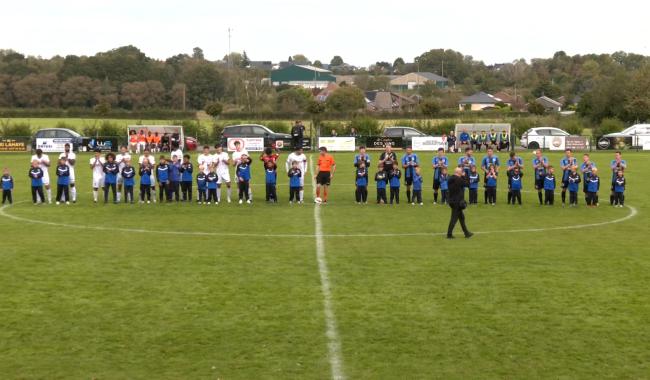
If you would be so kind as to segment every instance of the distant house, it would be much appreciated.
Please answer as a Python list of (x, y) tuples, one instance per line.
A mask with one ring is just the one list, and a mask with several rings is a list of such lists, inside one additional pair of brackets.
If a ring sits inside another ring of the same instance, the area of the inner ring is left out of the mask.
[(501, 100), (490, 94), (483, 92), (478, 92), (474, 94), (463, 98), (459, 102), (459, 110), (463, 110), (478, 111), (488, 108), (493, 108), (497, 103), (501, 102)]
[(545, 96), (541, 96), (535, 100), (537, 102), (536, 103), (540, 104), (544, 107), (547, 112), (560, 112), (562, 109), (562, 103), (559, 102), (551, 98)]
[(249, 65), (250, 68), (252, 68), (269, 71), (273, 69), (273, 63), (270, 61), (251, 61)]
[(286, 67), (271, 71), (271, 82), (273, 86), (278, 86), (284, 84), (295, 86), (301, 86), (305, 88), (326, 88), (329, 83), (336, 81), (336, 78), (332, 75), (331, 71), (307, 65), (291, 65)]
[(433, 73), (427, 72), (414, 72), (396, 77), (390, 81), (391, 89), (395, 91), (401, 91), (412, 90), (428, 82), (432, 82), (439, 88), (446, 88), (450, 84), (448, 79)]
[(340, 85), (342, 83), (344, 83), (348, 85), (352, 85), (354, 84), (356, 75), (335, 75), (336, 81), (336, 83)]
[(368, 111), (384, 112), (407, 111), (413, 111), (417, 105), (417, 102), (409, 98), (393, 92), (376, 90), (374, 91), (365, 91), (366, 103), (366, 107)]
[(327, 85), (327, 87), (319, 91), (315, 96), (315, 100), (319, 102), (325, 102), (330, 95), (337, 89), (340, 87), (336, 84), (337, 83), (332, 82)]

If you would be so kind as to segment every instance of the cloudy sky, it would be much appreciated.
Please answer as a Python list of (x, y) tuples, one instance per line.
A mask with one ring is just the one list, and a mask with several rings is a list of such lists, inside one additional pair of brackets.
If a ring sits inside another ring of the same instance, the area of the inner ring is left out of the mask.
[(650, 3), (636, 0), (548, 1), (503, 0), (495, 2), (471, 0), (446, 2), (417, 0), (407, 2), (379, 0), (370, 1), (254, 0), (217, 1), (123, 0), (13, 0), (3, 2), (0, 26), (0, 48), (13, 49), (27, 54), (48, 57), (58, 54), (90, 55), (123, 45), (134, 44), (151, 57), (163, 59), (179, 53), (190, 53), (193, 47), (200, 46), (209, 60), (223, 57), (228, 51), (228, 27), (232, 28), (232, 51), (246, 50), (251, 59), (278, 61), (299, 53), (328, 63), (333, 55), (341, 55), (346, 62), (364, 67), (379, 60), (393, 61), (397, 56), (409, 61), (423, 52), (435, 48), (451, 48), (488, 63), (507, 62), (520, 58), (549, 57), (556, 51), (563, 50), (569, 54), (588, 53), (609, 53), (620, 50), (650, 55)]

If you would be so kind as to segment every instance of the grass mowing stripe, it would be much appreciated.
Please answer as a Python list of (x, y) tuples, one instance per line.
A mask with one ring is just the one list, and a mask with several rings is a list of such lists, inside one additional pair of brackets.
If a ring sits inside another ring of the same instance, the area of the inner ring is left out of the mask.
[[(322, 222), (320, 212), (320, 205), (314, 205), (314, 212), (315, 234), (317, 260), (318, 262), (322, 293), (324, 298), (324, 309), (326, 324), (326, 333), (328, 340), (328, 351), (331, 370), (332, 378), (337, 380), (341, 379), (345, 379), (341, 354), (341, 345), (338, 333), (336, 321), (332, 305), (332, 298), (331, 287), (329, 277), (329, 272), (326, 259), (325, 246), (322, 230)], [(315, 198), (316, 185), (315, 180), (313, 175), (314, 171), (313, 161), (310, 155), (310, 167), (312, 186)]]

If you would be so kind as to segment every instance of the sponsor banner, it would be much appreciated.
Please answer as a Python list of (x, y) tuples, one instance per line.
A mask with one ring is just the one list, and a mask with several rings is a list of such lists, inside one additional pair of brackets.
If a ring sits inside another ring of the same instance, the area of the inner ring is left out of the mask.
[(403, 139), (400, 137), (387, 137), (377, 136), (375, 137), (368, 137), (366, 140), (366, 147), (369, 149), (384, 149), (386, 145), (390, 145), (395, 148), (403, 148)]
[(114, 137), (110, 137), (105, 138), (101, 137), (96, 138), (84, 138), (82, 141), (81, 151), (93, 151), (97, 148), (103, 152), (118, 152), (118, 138)]
[(642, 148), (644, 150), (650, 150), (650, 140), (646, 140), (643, 145)]
[(598, 150), (619, 150), (628, 149), (632, 147), (632, 136), (620, 137), (603, 137), (598, 138), (596, 146)]
[(73, 138), (36, 138), (36, 149), (40, 149), (44, 152), (64, 152), (64, 147), (66, 143), (73, 144)]
[(239, 142), (242, 148), (250, 152), (255, 151), (264, 151), (264, 138), (227, 138), (227, 149), (230, 153), (236, 151), (235, 146), (235, 142)]
[(549, 150), (554, 151), (561, 151), (565, 150), (565, 141), (566, 137), (564, 136), (551, 136), (546, 138), (550, 139), (550, 143), (548, 144)]
[(355, 137), (320, 137), (318, 143), (318, 148), (325, 147), (329, 151), (355, 151)]
[(565, 136), (565, 149), (570, 149), (573, 151), (581, 151), (588, 150), (590, 145), (589, 142), (589, 138), (585, 136)]
[(417, 136), (412, 138), (412, 142), (411, 146), (414, 151), (437, 151), (440, 147), (446, 150), (447, 146), (446, 139), (442, 137), (438, 136)]
[(0, 141), (0, 152), (23, 152), (27, 150), (27, 145), (24, 141), (20, 141), (13, 139), (2, 138)]

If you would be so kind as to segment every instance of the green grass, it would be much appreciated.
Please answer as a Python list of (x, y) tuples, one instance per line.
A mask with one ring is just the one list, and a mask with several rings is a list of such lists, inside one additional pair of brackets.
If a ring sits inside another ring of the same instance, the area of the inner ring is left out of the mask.
[[(31, 206), (27, 176), (28, 154), (0, 154), (0, 167), (10, 167), (16, 180), (15, 204), (0, 213), (2, 244), (0, 255), (0, 372), (3, 378), (123, 378), (325, 379), (330, 377), (326, 329), (314, 231), (314, 205), (288, 206), (286, 178), (280, 175), (281, 204), (269, 205), (260, 200), (264, 192), (261, 164), (254, 164), (254, 205), (201, 206), (192, 204), (96, 205), (91, 202), (88, 156), (80, 154), (77, 169), (79, 201), (75, 206)], [(446, 241), (442, 236), (449, 218), (449, 207), (431, 204), (431, 169), (425, 167), (425, 206), (360, 206), (353, 203), (353, 173), (350, 154), (335, 154), (339, 167), (333, 182), (329, 204), (320, 208), (334, 313), (338, 327), (344, 373), (349, 379), (440, 378), (647, 378), (650, 371), (650, 304), (646, 293), (650, 285), (650, 249), (647, 244), (650, 179), (645, 175), (647, 154), (624, 153), (629, 163), (627, 201), (639, 214), (624, 222), (574, 229), (561, 227), (614, 221), (630, 214), (631, 210), (608, 207), (606, 185), (598, 209), (570, 208), (537, 206), (534, 192), (525, 192), (523, 208), (505, 205), (505, 178), (500, 178), (498, 206), (471, 207), (467, 213), (469, 228), (481, 233), (469, 240)], [(611, 153), (593, 153), (605, 180)], [(545, 232), (502, 232), (529, 228), (556, 228)], [(410, 236), (376, 236), (385, 233), (424, 233)], [(553, 164), (559, 164), (560, 154), (547, 154)], [(532, 190), (532, 177), (524, 176), (526, 190)], [(532, 156), (524, 154), (529, 173)], [(423, 154), (423, 162), (430, 162), (431, 154)], [(23, 219), (44, 221), (52, 224), (33, 223)], [(164, 232), (200, 232), (204, 235)]]

